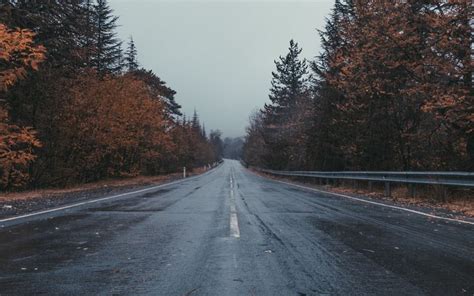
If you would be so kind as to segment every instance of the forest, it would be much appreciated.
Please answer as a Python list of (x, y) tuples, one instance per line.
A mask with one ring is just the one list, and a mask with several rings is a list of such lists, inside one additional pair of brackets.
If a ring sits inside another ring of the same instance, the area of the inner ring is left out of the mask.
[(315, 170), (328, 171), (351, 170), (448, 170), (474, 170), (474, 102), (472, 88), (472, 18), (472, 4), (470, 0), (391, 1), (351, 0), (337, 0), (324, 28), (319, 32), (322, 48), (313, 60), (309, 61), (300, 57), (302, 49), (291, 39), (288, 53), (275, 61), (276, 69), (272, 74), (269, 102), (251, 115), (243, 150), (243, 159), (251, 166), (284, 170)]
[(76, 0), (70, 1), (2, 1), (0, 5), (0, 190), (7, 191), (48, 186), (62, 186), (78, 183), (91, 182), (102, 179), (161, 174), (208, 165), (219, 160), (222, 154), (223, 144), (220, 131), (211, 131), (208, 136), (196, 112), (189, 119), (180, 112), (181, 107), (175, 100), (176, 93), (155, 73), (140, 66), (137, 60), (137, 49), (132, 38), (124, 43), (116, 35), (117, 19), (106, 0)]

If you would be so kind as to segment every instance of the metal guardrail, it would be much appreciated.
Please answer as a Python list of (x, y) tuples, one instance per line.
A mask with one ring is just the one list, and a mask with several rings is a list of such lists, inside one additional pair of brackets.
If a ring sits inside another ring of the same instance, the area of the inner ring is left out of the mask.
[(312, 171), (281, 171), (262, 169), (256, 169), (262, 172), (274, 175), (296, 177), (303, 177), (318, 178), (322, 180), (341, 180), (368, 181), (370, 189), (372, 189), (372, 182), (385, 182), (385, 194), (389, 197), (391, 194), (390, 183), (409, 184), (411, 193), (414, 196), (415, 184), (430, 185), (450, 186), (474, 188), (474, 172), (410, 172), (376, 171), (352, 171), (334, 172)]

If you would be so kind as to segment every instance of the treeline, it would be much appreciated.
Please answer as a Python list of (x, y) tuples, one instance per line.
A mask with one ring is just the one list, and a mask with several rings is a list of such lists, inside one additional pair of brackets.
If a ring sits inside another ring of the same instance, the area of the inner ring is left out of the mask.
[(219, 132), (214, 132), (208, 137), (196, 113), (189, 120), (182, 116), (179, 105), (175, 100), (175, 92), (153, 72), (141, 68), (137, 61), (137, 50), (132, 38), (125, 47), (115, 33), (117, 18), (105, 0), (90, 1), (78, 0), (74, 1), (1, 1), (0, 9), (0, 190), (10, 190), (21, 187), (60, 186), (73, 183), (94, 181), (105, 178), (167, 173), (180, 170), (185, 166), (191, 169), (217, 161), (222, 153), (217, 146), (221, 141)]
[(474, 102), (472, 88), (472, 4), (470, 0), (394, 1), (341, 0), (336, 2), (324, 30), (320, 31), (322, 51), (311, 63), (299, 57), (301, 49), (291, 40), (288, 54), (277, 61), (270, 92), (270, 102), (251, 116), (244, 148), (244, 160), (252, 165), (276, 169), (347, 170), (474, 170)]
[(244, 142), (244, 141), (243, 137), (230, 138), (228, 137), (224, 139), (224, 145), (223, 154), (224, 158), (230, 159), (239, 160), (242, 158), (242, 150)]

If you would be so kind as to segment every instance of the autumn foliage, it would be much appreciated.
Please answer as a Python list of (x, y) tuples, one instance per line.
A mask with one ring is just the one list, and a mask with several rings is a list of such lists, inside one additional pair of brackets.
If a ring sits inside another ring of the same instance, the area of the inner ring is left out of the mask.
[(189, 170), (199, 166), (206, 166), (220, 159), (199, 120), (196, 112), (191, 121), (182, 116), (179, 105), (175, 100), (176, 93), (152, 71), (138, 68), (137, 51), (133, 42), (129, 42), (129, 50), (121, 50), (122, 43), (115, 35), (116, 19), (105, 0), (65, 2), (49, 1), (42, 6), (34, 2), (3, 1), (0, 5), (0, 17), (6, 24), (0, 24), (0, 130), (0, 190), (15, 190), (28, 187), (61, 186), (82, 182), (89, 182), (107, 178), (121, 178), (140, 175), (152, 175), (181, 171), (184, 166)]
[(28, 69), (37, 70), (39, 64), (44, 60), (45, 48), (40, 45), (35, 45), (33, 39), (35, 35), (33, 32), (27, 29), (9, 29), (5, 24), (0, 24), (0, 61), (1, 65), (0, 72), (0, 90), (6, 91), (8, 87), (12, 86), (17, 80), (25, 78)]
[(161, 159), (168, 154), (171, 149), (172, 144), (166, 130), (171, 123), (164, 120), (164, 113), (163, 102), (151, 97), (145, 84), (128, 76), (110, 77), (100, 80), (91, 72), (74, 80), (68, 92), (68, 100), (64, 102), (55, 124), (58, 130), (58, 137), (61, 141), (55, 150), (65, 152), (69, 154), (65, 161), (61, 175), (71, 180), (89, 181), (109, 177), (135, 176), (146, 172), (146, 168), (153, 165), (159, 167)]
[[(293, 73), (294, 78), (303, 82), (306, 77), (310, 78), (309, 83), (300, 87), (307, 92), (305, 96), (312, 103), (298, 112), (296, 103), (289, 113), (300, 114), (298, 118), (285, 123), (286, 126), (307, 126), (306, 130), (295, 131), (285, 136), (289, 143), (277, 148), (276, 151), (289, 151), (289, 155), (279, 156), (275, 153), (275, 144), (268, 140), (272, 132), (268, 121), (284, 122), (268, 110), (286, 107), (272, 99), (272, 108), (265, 107), (251, 122), (246, 145), (249, 149), (263, 140), (263, 155), (257, 160), (249, 156), (249, 161), (271, 168), (293, 168), (325, 170), (471, 170), (474, 163), (474, 101), (472, 93), (471, 25), (472, 13), (471, 2), (463, 0), (447, 1), (337, 1), (324, 31), (320, 31), (323, 50), (311, 64), (311, 72), (299, 77)], [(301, 98), (295, 97), (293, 102), (302, 102)], [(286, 84), (286, 89), (291, 91), (291, 84)], [(278, 71), (285, 68), (277, 64)], [(262, 126), (256, 132), (254, 126)], [(275, 156), (279, 159), (272, 159), (267, 155)], [(290, 62), (286, 68), (292, 69)]]
[[(22, 127), (11, 123), (9, 119), (8, 106), (6, 102), (2, 100), (0, 103), (0, 188), (12, 188), (22, 186), (26, 184), (29, 178), (28, 170), (29, 166), (35, 159), (34, 149), (41, 146), (33, 129), (29, 127)], [(11, 29), (0, 23), (0, 94), (4, 93), (18, 80), (25, 78), (28, 70), (37, 70), (38, 66), (44, 59), (44, 55), (45, 49), (41, 46), (35, 46), (33, 40), (34, 35), (30, 30)]]

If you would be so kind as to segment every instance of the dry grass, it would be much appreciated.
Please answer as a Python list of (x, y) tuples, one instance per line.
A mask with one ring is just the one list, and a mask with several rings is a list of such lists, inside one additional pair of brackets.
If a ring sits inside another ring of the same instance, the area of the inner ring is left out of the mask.
[[(28, 200), (35, 199), (47, 196), (57, 196), (72, 193), (107, 188), (117, 189), (129, 187), (135, 187), (159, 184), (178, 179), (183, 177), (181, 173), (174, 173), (176, 174), (171, 174), (155, 176), (140, 176), (129, 178), (104, 180), (92, 183), (80, 184), (63, 188), (59, 188), (41, 189), (18, 192), (8, 192), (10, 193), (0, 192), (0, 202), (7, 202), (15, 200)], [(192, 170), (194, 171), (187, 175), (189, 176), (197, 175), (205, 172), (206, 170), (202, 168)]]

